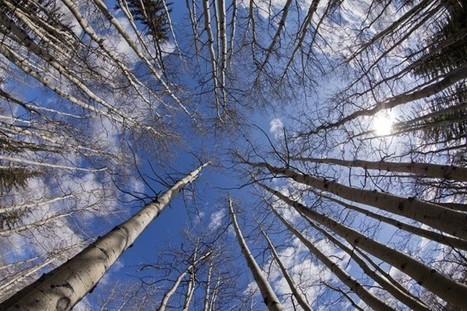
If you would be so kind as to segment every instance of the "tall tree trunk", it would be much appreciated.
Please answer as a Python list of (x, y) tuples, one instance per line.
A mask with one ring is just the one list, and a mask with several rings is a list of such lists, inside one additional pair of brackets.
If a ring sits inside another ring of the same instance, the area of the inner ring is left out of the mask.
[[(158, 309), (158, 311), (165, 311), (168, 305), (168, 302), (172, 295), (174, 294), (178, 287), (181, 282), (186, 275), (188, 273), (201, 261), (209, 257), (212, 253), (213, 252), (209, 251), (207, 253), (202, 256), (198, 259), (194, 260), (185, 270), (181, 272), (170, 289), (164, 295), (160, 305)], [(197, 251), (198, 250), (195, 250), (195, 256)]]
[(275, 175), (283, 175), (292, 179), (297, 182), (307, 185), (319, 190), (332, 193), (343, 198), (351, 201), (376, 207), (423, 223), (459, 238), (467, 239), (467, 214), (448, 209), (441, 206), (412, 198), (404, 198), (392, 194), (350, 187), (332, 180), (328, 180), (307, 175), (288, 168), (282, 168), (276, 167), (264, 162), (254, 163), (244, 161), (254, 167), (263, 167), (269, 170), (269, 172)]
[[(386, 275), (381, 276), (372, 267), (368, 266), (363, 258), (356, 252), (356, 248), (352, 249), (340, 241), (338, 239), (316, 224), (304, 214), (300, 213), (310, 225), (313, 228), (324, 235), (327, 239), (347, 253), (360, 267), (365, 274), (369, 276), (385, 290), (398, 300), (413, 310), (426, 311), (430, 311), (427, 305), (417, 299), (406, 290), (398, 287), (388, 279)], [(365, 259), (369, 262), (375, 264), (368, 256)]]
[(420, 285), (431, 291), (446, 301), (463, 308), (467, 308), (467, 301), (463, 298), (467, 297), (467, 286), (451, 279), (423, 264), (407, 255), (386, 246), (326, 216), (308, 208), (300, 203), (291, 199), (280, 192), (270, 188), (265, 185), (258, 182), (260, 186), (284, 202), (293, 207), (299, 212), (304, 214), (314, 221), (328, 228), (343, 238), (349, 243), (354, 246), (362, 249), (376, 257), (390, 264), (414, 279)]
[(209, 309), (210, 293), (211, 281), (213, 269), (213, 262), (212, 260), (209, 262), (209, 266), (207, 274), (206, 288), (205, 291), (203, 307), (203, 311), (208, 311)]
[(190, 278), (188, 282), (186, 296), (184, 304), (183, 311), (188, 311), (191, 303), (191, 299), (192, 299), (195, 287), (195, 272), (194, 268), (191, 268), (190, 271)]
[(248, 247), (237, 222), (235, 213), (234, 213), (232, 200), (229, 197), (229, 209), (232, 220), (232, 222), (237, 238), (240, 247), (248, 266), (252, 273), (256, 283), (262, 295), (264, 302), (270, 311), (282, 311), (283, 308), (268, 281), (265, 277), (250, 251)]
[(460, 239), (447, 235), (405, 223), (399, 220), (392, 217), (385, 216), (380, 213), (376, 213), (363, 208), (359, 207), (355, 205), (349, 204), (343, 201), (324, 194), (316, 192), (312, 190), (313, 193), (322, 198), (329, 200), (338, 204), (344, 207), (358, 212), (364, 215), (385, 223), (389, 224), (395, 227), (405, 231), (431, 240), (448, 246), (454, 248), (458, 249), (467, 250), (467, 240)]
[(467, 181), (467, 168), (459, 167), (451, 165), (442, 165), (427, 163), (417, 163), (413, 162), (409, 163), (402, 163), (379, 161), (351, 160), (353, 161), (328, 158), (321, 159), (317, 158), (297, 157), (293, 157), (292, 160), (304, 161), (309, 162), (339, 165), (349, 167), (359, 167), (364, 169), (377, 170), (384, 170), (390, 172), (399, 172), (411, 174), (415, 174), (419, 176), (454, 180), (459, 181)]
[(304, 311), (311, 311), (311, 309), (305, 298), (299, 291), (294, 282), (292, 278), (287, 271), (286, 267), (285, 267), (280, 258), (272, 242), (264, 231), (260, 226), (259, 228), (263, 236), (266, 240), (268, 244), (268, 247), (272, 254), (274, 259), (278, 265), (285, 279), (289, 286), (293, 296), (295, 297), (297, 301)]
[(22, 290), (0, 305), (0, 310), (69, 310), (89, 292), (94, 288), (100, 279), (125, 250), (133, 244), (136, 239), (148, 225), (152, 221), (159, 215), (172, 198), (180, 192), (183, 187), (196, 179), (201, 171), (208, 163), (202, 165), (177, 182), (160, 197), (153, 202), (145, 206), (142, 210), (125, 222), (117, 226), (111, 231), (98, 239), (70, 260), (53, 270)]
[(298, 238), (318, 260), (322, 262), (335, 276), (353, 292), (366, 304), (374, 310), (394, 310), (371, 293), (361, 284), (345, 271), (342, 269), (327, 256), (323, 253), (310, 241), (282, 217), (272, 205), (268, 205), (276, 216), (292, 234)]

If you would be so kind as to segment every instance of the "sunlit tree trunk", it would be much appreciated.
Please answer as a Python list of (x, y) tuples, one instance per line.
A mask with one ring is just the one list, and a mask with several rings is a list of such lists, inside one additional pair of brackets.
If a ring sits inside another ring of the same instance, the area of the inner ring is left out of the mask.
[[(175, 281), (172, 286), (164, 295), (160, 305), (158, 309), (158, 311), (164, 311), (167, 309), (169, 300), (175, 292), (185, 276), (191, 271), (193, 271), (194, 267), (201, 261), (209, 257), (212, 253), (210, 251), (205, 254), (199, 258), (193, 261), (193, 263), (189, 265), (189, 267), (181, 272)], [(195, 249), (194, 255), (196, 255), (196, 251)], [(189, 306), (189, 300), (188, 302), (187, 307)], [(187, 302), (186, 300), (185, 303)]]
[(93, 289), (104, 274), (126, 249), (132, 245), (136, 239), (148, 225), (152, 221), (159, 215), (172, 198), (180, 192), (182, 188), (196, 179), (201, 171), (208, 163), (202, 165), (177, 182), (160, 197), (153, 202), (145, 206), (142, 210), (125, 222), (115, 227), (112, 231), (101, 237), (70, 260), (28, 286), (0, 305), (0, 309), (5, 310), (69, 310), (86, 295), (89, 291)]
[(320, 262), (321, 262), (338, 277), (340, 281), (344, 284), (360, 298), (366, 304), (370, 307), (376, 310), (394, 310), (378, 298), (372, 294), (350, 275), (342, 269), (327, 256), (323, 253), (310, 241), (282, 217), (272, 205), (268, 205), (276, 216), (292, 234), (298, 238)]
[(211, 260), (209, 264), (209, 266), (207, 274), (206, 286), (204, 298), (203, 307), (203, 311), (207, 311), (210, 310), (209, 307), (210, 297), (211, 293), (210, 292), (212, 275), (213, 271), (213, 261)]
[(278, 191), (274, 190), (263, 184), (258, 182), (262, 188), (274, 195), (287, 204), (293, 207), (311, 219), (328, 228), (343, 238), (353, 246), (358, 247), (390, 264), (414, 279), (420, 285), (431, 291), (446, 301), (463, 308), (467, 308), (467, 301), (463, 298), (467, 296), (467, 286), (451, 279), (423, 264), (407, 255), (386, 246), (344, 225), (325, 215), (308, 208)]
[(467, 215), (463, 213), (448, 209), (441, 206), (412, 198), (404, 198), (392, 194), (350, 187), (332, 180), (328, 180), (311, 176), (312, 175), (303, 174), (289, 168), (279, 168), (264, 162), (254, 163), (246, 162), (254, 167), (262, 167), (267, 169), (273, 174), (277, 174), (289, 177), (297, 182), (310, 186), (318, 190), (330, 192), (348, 200), (377, 207), (395, 214), (410, 218), (452, 235), (463, 239), (467, 239)]
[(229, 197), (229, 209), (232, 220), (233, 227), (235, 231), (237, 239), (244, 257), (258, 287), (262, 295), (264, 302), (270, 311), (279, 311), (283, 310), (283, 308), (272, 288), (258, 265), (255, 260), (248, 247), (237, 222), (235, 213), (234, 213), (232, 200)]
[(188, 311), (190, 306), (191, 300), (192, 299), (195, 287), (195, 273), (194, 269), (191, 269), (190, 274), (190, 278), (188, 282), (186, 295), (184, 304), (183, 311)]
[(301, 307), (306, 311), (311, 311), (311, 309), (305, 298), (299, 291), (295, 283), (282, 262), (272, 242), (269, 238), (264, 230), (260, 228), (261, 233), (268, 243), (268, 247), (274, 259), (278, 265), (287, 283), (288, 284), (293, 295)]
[(461, 181), (467, 181), (467, 168), (459, 167), (451, 165), (443, 165), (427, 163), (415, 163), (417, 162), (406, 163), (402, 162), (372, 161), (361, 160), (357, 159), (352, 161), (339, 159), (327, 158), (319, 159), (321, 158), (299, 157), (293, 157), (292, 160), (295, 160), (308, 162), (328, 164), (333, 164), (348, 167), (359, 167), (367, 170), (384, 170), (390, 172), (399, 172), (418, 175), (419, 176), (446, 179)]

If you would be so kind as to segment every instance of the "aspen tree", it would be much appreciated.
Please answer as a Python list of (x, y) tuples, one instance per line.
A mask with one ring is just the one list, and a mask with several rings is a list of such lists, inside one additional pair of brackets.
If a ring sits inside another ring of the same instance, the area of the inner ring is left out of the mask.
[(228, 199), (229, 209), (230, 215), (232, 220), (232, 224), (236, 234), (237, 240), (241, 248), (242, 253), (253, 276), (255, 281), (259, 288), (263, 298), (263, 300), (269, 311), (280, 311), (284, 309), (281, 304), (268, 281), (261, 270), (259, 266), (256, 262), (248, 247), (237, 222), (236, 216), (233, 209), (233, 203), (231, 198)]
[[(207, 253), (197, 259), (194, 260), (192, 264), (189, 265), (186, 269), (181, 272), (175, 281), (170, 289), (165, 293), (158, 309), (156, 310), (160, 311), (164, 311), (167, 309), (169, 300), (171, 297), (175, 292), (183, 279), (190, 272), (193, 276), (193, 270), (196, 266), (196, 264), (208, 258), (212, 253), (213, 252), (209, 251)], [(189, 307), (189, 302), (188, 298), (185, 302), (185, 304), (184, 309)], [(196, 248), (193, 255), (196, 257), (196, 250), (197, 252)], [(187, 298), (192, 296), (191, 295), (187, 295)], [(189, 292), (191, 291), (190, 287), (187, 288), (189, 288)]]
[(280, 258), (272, 242), (262, 228), (259, 226), (260, 231), (263, 236), (266, 240), (268, 245), (268, 248), (273, 256), (274, 259), (282, 273), (293, 295), (297, 301), (304, 311), (311, 311), (310, 305), (306, 302), (306, 298), (300, 293), (290, 274), (288, 273), (286, 268)]
[(127, 248), (131, 246), (144, 229), (160, 214), (173, 197), (179, 193), (183, 187), (195, 180), (203, 168), (210, 163), (205, 163), (178, 181), (160, 197), (151, 203), (145, 206), (142, 210), (125, 222), (117, 226), (111, 231), (98, 239), (74, 257), (54, 270), (45, 275), (4, 302), (0, 306), (3, 310), (69, 310), (96, 286), (98, 282), (111, 266)]
[(310, 186), (318, 190), (323, 191), (330, 192), (345, 199), (359, 203), (373, 206), (390, 212), (396, 214), (413, 219), (437, 229), (462, 239), (467, 239), (467, 216), (463, 213), (445, 208), (441, 206), (412, 198), (404, 198), (392, 194), (381, 192), (355, 188), (344, 185), (332, 180), (328, 180), (301, 173), (295, 170), (286, 167), (282, 168), (277, 167), (265, 162), (251, 163), (253, 162), (245, 162), (253, 167), (262, 168), (266, 168), (271, 174), (285, 176), (305, 185)]
[(353, 160), (346, 160), (330, 158), (293, 157), (291, 157), (291, 160), (327, 164), (333, 164), (348, 167), (359, 167), (368, 170), (384, 170), (390, 172), (399, 172), (417, 175), (418, 176), (432, 178), (448, 179), (458, 181), (467, 181), (467, 168), (450, 165), (443, 165), (428, 163), (406, 162), (370, 161), (357, 159)]
[(428, 311), (430, 310), (427, 305), (413, 297), (408, 291), (396, 285), (395, 282), (390, 281), (388, 275), (384, 275), (382, 276), (365, 262), (365, 260), (374, 266), (378, 266), (367, 256), (364, 258), (360, 256), (356, 249), (352, 249), (340, 241), (338, 239), (316, 224), (302, 213), (300, 213), (302, 217), (304, 217), (310, 226), (322, 234), (330, 241), (344, 251), (359, 265), (361, 269), (384, 289), (394, 296), (399, 301), (414, 310), (423, 310)]
[(423, 264), (407, 255), (390, 248), (360, 233), (355, 230), (344, 225), (325, 215), (308, 208), (278, 191), (274, 190), (263, 184), (258, 182), (258, 185), (284, 202), (293, 207), (314, 221), (326, 227), (343, 238), (354, 247), (358, 247), (388, 263), (410, 276), (420, 285), (431, 291), (438, 296), (446, 301), (462, 308), (467, 307), (467, 303), (464, 298), (467, 294), (467, 286), (453, 280)]
[(288, 230), (302, 242), (319, 261), (320, 261), (338, 277), (340, 281), (346, 285), (351, 290), (363, 301), (370, 307), (376, 310), (394, 310), (371, 293), (361, 284), (345, 271), (336, 264), (327, 256), (323, 253), (310, 241), (280, 215), (276, 209), (270, 204), (268, 205), (274, 214)]

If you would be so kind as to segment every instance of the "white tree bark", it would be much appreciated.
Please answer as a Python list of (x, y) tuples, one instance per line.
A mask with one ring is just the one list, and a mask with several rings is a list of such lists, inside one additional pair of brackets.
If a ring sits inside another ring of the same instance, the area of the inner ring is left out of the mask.
[(399, 220), (376, 213), (368, 210), (342, 201), (322, 193), (317, 193), (313, 191), (316, 195), (329, 200), (343, 206), (344, 207), (358, 212), (364, 215), (380, 221), (384, 222), (393, 226), (400, 229), (411, 233), (431, 240), (448, 246), (453, 248), (465, 250), (467, 251), (467, 241), (462, 239), (455, 238), (444, 234), (429, 230), (409, 224), (403, 222)]
[(201, 171), (209, 163), (205, 163), (177, 182), (159, 198), (153, 202), (145, 206), (142, 210), (125, 222), (117, 226), (111, 231), (98, 239), (70, 260), (22, 290), (0, 305), (0, 309), (5, 310), (69, 310), (86, 295), (89, 291), (93, 289), (104, 274), (126, 249), (132, 245), (136, 239), (150, 223), (156, 218), (175, 195), (179, 193), (184, 186), (194, 181)]
[(269, 205), (271, 209), (276, 216), (292, 234), (296, 236), (310, 251), (313, 255), (338, 277), (340, 281), (356, 294), (362, 301), (370, 307), (376, 310), (384, 310), (389, 311), (394, 310), (378, 298), (372, 294), (350, 275), (336, 264), (316, 247), (304, 236), (281, 216), (273, 206)]
[(289, 286), (293, 296), (295, 297), (297, 301), (304, 311), (311, 311), (311, 309), (305, 298), (299, 291), (292, 278), (289, 274), (286, 268), (282, 262), (272, 242), (262, 228), (260, 226), (260, 230), (263, 236), (266, 240), (268, 244), (268, 247), (272, 254), (274, 259), (278, 265), (286, 281)]
[(190, 278), (188, 282), (186, 296), (183, 308), (183, 311), (189, 311), (190, 306), (192, 298), (194, 293), (195, 285), (195, 273), (194, 269), (191, 269), (190, 274)]
[(186, 275), (191, 270), (201, 261), (209, 257), (212, 253), (213, 252), (209, 251), (191, 264), (183, 271), (179, 275), (172, 286), (164, 295), (160, 305), (158, 309), (158, 311), (165, 311), (168, 306), (169, 299), (170, 299), (177, 289), (183, 279)]
[(360, 233), (355, 230), (341, 224), (335, 220), (306, 207), (298, 202), (293, 200), (280, 192), (270, 188), (263, 184), (258, 182), (262, 188), (274, 195), (287, 204), (293, 207), (314, 221), (328, 228), (343, 238), (349, 243), (354, 246), (362, 249), (376, 257), (390, 264), (414, 279), (420, 285), (433, 292), (433, 293), (446, 301), (462, 308), (467, 308), (467, 301), (463, 298), (467, 296), (467, 286), (451, 279), (423, 264), (407, 255), (386, 246)]
[(38, 271), (42, 269), (50, 264), (58, 258), (52, 257), (43, 262), (29, 269), (26, 273), (17, 275), (16, 277), (11, 279), (0, 286), (0, 290), (2, 293), (6, 293), (10, 291), (13, 287), (17, 283), (21, 282), (27, 278), (32, 276)]
[[(312, 29), (310, 26), (311, 23), (314, 15), (318, 7), (320, 0), (313, 0), (310, 4), (307, 14), (303, 23), (300, 27), (299, 34), (300, 32), (300, 34), (299, 38), (297, 33), (297, 37), (294, 50), (293, 51), (290, 56), (289, 60), (283, 72), (282, 77), (284, 77), (293, 61), (297, 52), (302, 46), (308, 32), (308, 30)], [(318, 29), (317, 30), (318, 27), (315, 28), (315, 33), (316, 33)]]
[(118, 20), (112, 14), (108, 9), (104, 1), (98, 0), (93, 0), (96, 6), (104, 15), (120, 34), (125, 40), (133, 50), (144, 63), (154, 76), (161, 84), (167, 93), (178, 105), (187, 115), (191, 116), (190, 112), (187, 109), (173, 91), (170, 87), (168, 83), (164, 81), (161, 75), (154, 67), (137, 45), (132, 39), (130, 35), (126, 32), (124, 28)]
[(283, 308), (272, 288), (258, 265), (255, 260), (248, 247), (237, 222), (235, 213), (234, 213), (232, 200), (229, 197), (229, 209), (232, 220), (232, 222), (236, 235), (239, 244), (242, 252), (249, 268), (253, 275), (255, 281), (262, 295), (264, 302), (270, 311), (282, 311)]
[(397, 162), (378, 161), (354, 160), (347, 160), (328, 158), (319, 159), (321, 158), (301, 157), (292, 157), (291, 160), (303, 161), (307, 162), (328, 164), (332, 164), (349, 167), (358, 167), (371, 170), (384, 170), (390, 172), (399, 172), (418, 175), (419, 176), (453, 180), (460, 181), (467, 181), (467, 168), (459, 167), (451, 165), (441, 165), (428, 163), (404, 162), (397, 163)]
[(203, 307), (203, 311), (208, 311), (209, 309), (210, 293), (211, 281), (213, 269), (213, 261), (211, 260), (209, 264), (209, 266), (207, 276), (205, 293)]
[(276, 167), (264, 162), (257, 163), (245, 162), (254, 167), (262, 167), (267, 169), (273, 174), (286, 176), (298, 182), (312, 187), (321, 191), (330, 192), (347, 200), (376, 207), (420, 222), (462, 239), (467, 239), (467, 214), (449, 209), (441, 206), (412, 198), (404, 198), (392, 194), (350, 187), (339, 183), (335, 181), (323, 179), (300, 173), (292, 169)]
[[(369, 276), (385, 290), (388, 292), (399, 301), (413, 310), (417, 310), (430, 311), (427, 305), (417, 299), (406, 290), (400, 288), (386, 278), (386, 275), (381, 275), (366, 263), (364, 259), (356, 252), (356, 248), (352, 249), (340, 241), (335, 237), (322, 228), (317, 225), (303, 213), (299, 213), (305, 218), (312, 228), (321, 233), (331, 242), (346, 252), (360, 267), (365, 274)], [(374, 262), (367, 256), (365, 259), (371, 263)]]
[(107, 168), (95, 169), (90, 169), (77, 167), (67, 166), (56, 164), (54, 164), (39, 162), (24, 159), (20, 159), (4, 156), (0, 156), (0, 160), (11, 162), (19, 163), (29, 165), (47, 167), (57, 169), (64, 169), (77, 171), (92, 172), (99, 172), (107, 170)]

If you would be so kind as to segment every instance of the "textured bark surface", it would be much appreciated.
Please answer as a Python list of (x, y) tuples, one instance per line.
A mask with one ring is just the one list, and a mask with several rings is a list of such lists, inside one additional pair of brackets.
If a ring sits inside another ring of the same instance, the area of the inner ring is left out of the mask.
[(405, 223), (393, 218), (381, 215), (359, 207), (355, 205), (349, 204), (335, 198), (326, 195), (320, 192), (319, 196), (343, 206), (344, 207), (358, 212), (364, 215), (380, 221), (384, 222), (393, 226), (400, 229), (431, 240), (448, 246), (454, 248), (458, 249), (467, 250), (467, 241), (446, 235), (445, 234), (429, 230), (419, 227)]
[(317, 163), (332, 164), (349, 167), (359, 167), (364, 169), (377, 170), (384, 170), (390, 172), (399, 172), (413, 174), (420, 176), (454, 180), (459, 181), (467, 181), (467, 168), (459, 167), (451, 165), (441, 165), (428, 163), (404, 162), (399, 163), (395, 162), (355, 160), (352, 161), (339, 159), (325, 158), (325, 159), (301, 157), (295, 157), (291, 159), (294, 160)]
[(348, 200), (359, 203), (373, 206), (404, 217), (410, 218), (452, 235), (463, 239), (467, 239), (467, 214), (459, 212), (434, 204), (423, 201), (413, 198), (405, 198), (390, 194), (376, 191), (355, 188), (344, 185), (332, 180), (328, 180), (307, 175), (288, 168), (279, 168), (263, 162), (257, 163), (246, 162), (254, 167), (263, 167), (269, 170), (273, 174), (284, 175), (300, 183), (313, 187), (318, 190), (329, 192)]
[(451, 279), (406, 255), (388, 247), (350, 228), (339, 223), (333, 219), (314, 211), (282, 194), (278, 191), (272, 189), (260, 183), (259, 184), (266, 190), (307, 216), (307, 217), (328, 228), (343, 238), (349, 243), (354, 246), (362, 249), (376, 257), (390, 264), (414, 279), (420, 285), (431, 291), (439, 297), (452, 304), (462, 308), (467, 308), (467, 300), (463, 299), (467, 296), (467, 286)]
[(4, 302), (0, 306), (0, 310), (69, 310), (89, 292), (93, 289), (104, 274), (125, 250), (129, 248), (151, 221), (157, 217), (174, 196), (178, 194), (183, 187), (196, 179), (200, 172), (208, 163), (201, 166), (180, 180), (159, 198), (146, 206), (139, 212), (128, 220), (97, 240), (63, 265), (45, 275)]
[(318, 249), (317, 247), (290, 224), (276, 211), (274, 207), (270, 206), (271, 209), (278, 219), (286, 226), (288, 230), (300, 240), (318, 260), (324, 264), (335, 276), (353, 292), (366, 304), (374, 310), (382, 310), (389, 311), (394, 310), (372, 294), (350, 275), (336, 264), (332, 260)]
[(230, 213), (232, 220), (233, 225), (239, 245), (249, 268), (253, 275), (255, 281), (259, 288), (263, 298), (264, 302), (270, 311), (282, 311), (283, 308), (272, 288), (259, 267), (249, 249), (244, 239), (241, 231), (237, 222), (235, 214), (233, 210), (231, 198), (229, 202)]

